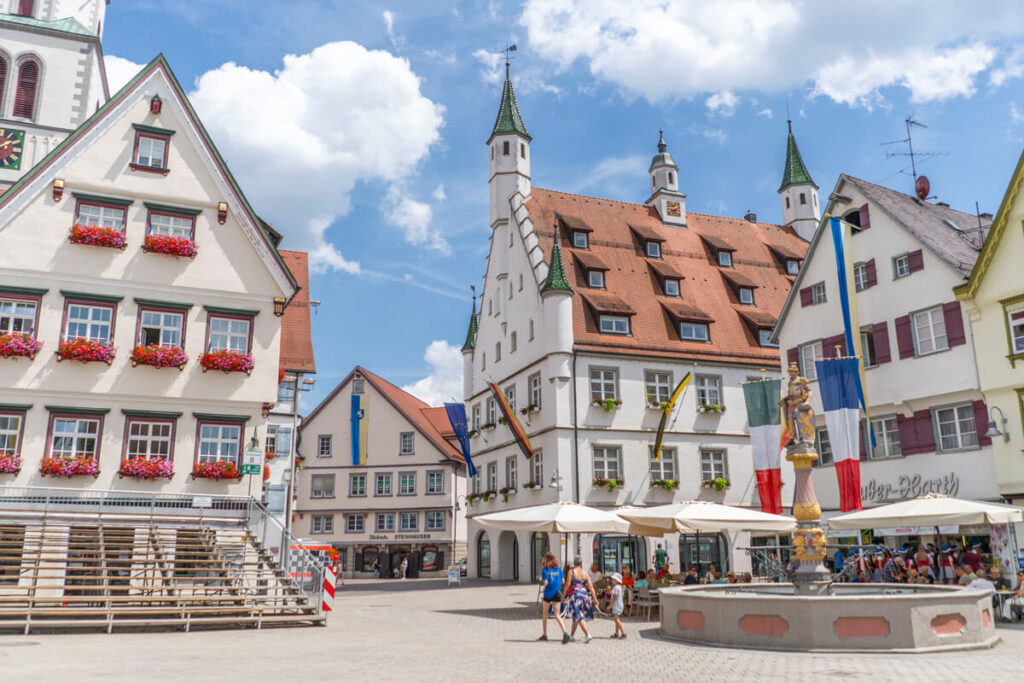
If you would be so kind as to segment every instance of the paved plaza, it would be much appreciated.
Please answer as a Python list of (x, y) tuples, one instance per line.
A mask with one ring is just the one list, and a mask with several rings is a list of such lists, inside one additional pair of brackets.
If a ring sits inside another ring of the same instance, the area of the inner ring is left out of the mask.
[(1003, 641), (992, 650), (928, 655), (817, 655), (734, 650), (691, 646), (659, 639), (654, 622), (627, 620), (628, 640), (611, 642), (612, 622), (603, 618), (593, 622), (596, 640), (586, 645), (579, 641), (562, 646), (554, 636), (558, 626), (550, 621), (551, 642), (534, 642), (540, 631), (533, 587), (475, 581), (451, 589), (435, 580), (353, 581), (338, 591), (337, 609), (326, 628), (311, 628), (167, 633), (0, 636), (0, 679), (3, 683), (58, 681), (334, 681), (338, 680), (421, 681), (676, 681), (918, 681), (1011, 680), (1019, 676), (1024, 654), (1024, 629), (999, 627)]

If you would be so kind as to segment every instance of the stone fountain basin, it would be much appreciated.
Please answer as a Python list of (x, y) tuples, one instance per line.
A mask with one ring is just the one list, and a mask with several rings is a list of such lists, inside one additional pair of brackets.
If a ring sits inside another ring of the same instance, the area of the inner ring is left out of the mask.
[(815, 596), (795, 596), (792, 583), (708, 585), (659, 589), (661, 632), (665, 637), (707, 645), (797, 651), (927, 652), (992, 647), (999, 639), (995, 630), (991, 590), (935, 585), (877, 584), (833, 584), (833, 595)]

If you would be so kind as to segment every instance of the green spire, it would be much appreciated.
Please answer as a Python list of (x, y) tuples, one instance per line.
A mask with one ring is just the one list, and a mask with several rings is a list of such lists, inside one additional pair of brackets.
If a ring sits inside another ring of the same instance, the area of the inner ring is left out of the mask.
[(540, 289), (541, 294), (551, 291), (563, 291), (571, 293), (572, 289), (568, 283), (562, 261), (557, 231), (556, 231), (553, 244), (548, 274)]
[(784, 171), (782, 183), (779, 189), (780, 191), (791, 185), (800, 184), (809, 184), (816, 186), (802, 159), (794, 136), (792, 132), (791, 121), (787, 121), (789, 129), (787, 144), (787, 148)]
[(517, 105), (513, 87), (510, 77), (510, 65), (506, 61), (506, 78), (504, 83), (500, 107), (489, 142), (495, 135), (509, 133), (517, 133), (531, 141), (531, 136), (527, 132)]
[(463, 352), (475, 350), (475, 344), (478, 328), (478, 318), (475, 306), (475, 295), (474, 293), (473, 302), (473, 306), (469, 325), (466, 338), (462, 350)]

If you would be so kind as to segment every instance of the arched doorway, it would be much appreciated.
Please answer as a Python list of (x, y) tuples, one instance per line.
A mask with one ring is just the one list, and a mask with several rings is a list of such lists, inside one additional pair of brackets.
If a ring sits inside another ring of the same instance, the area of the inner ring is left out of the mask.
[(517, 581), (519, 573), (519, 547), (517, 535), (512, 531), (502, 531), (498, 537), (497, 548), (498, 565), (496, 578), (507, 581)]
[(729, 544), (725, 534), (680, 535), (681, 570), (685, 571), (691, 565), (697, 565), (698, 575), (702, 577), (709, 569), (712, 564), (724, 575), (729, 569)]
[(482, 531), (478, 534), (477, 547), (477, 565), (479, 578), (491, 578), (491, 553), (490, 542), (486, 532)]
[(539, 581), (541, 576), (541, 564), (545, 555), (549, 550), (549, 538), (547, 533), (543, 532), (534, 532), (531, 536), (531, 582)]
[(616, 572), (621, 572), (624, 566), (629, 566), (634, 575), (646, 572), (648, 559), (646, 541), (644, 537), (632, 535), (616, 534), (599, 534), (594, 537), (594, 560), (598, 565), (601, 572), (606, 575)]

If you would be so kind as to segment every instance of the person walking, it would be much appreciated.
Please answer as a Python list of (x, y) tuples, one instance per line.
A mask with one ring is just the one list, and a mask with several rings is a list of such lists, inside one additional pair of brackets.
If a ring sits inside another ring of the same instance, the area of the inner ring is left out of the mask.
[(573, 622), (569, 639), (573, 639), (577, 626), (581, 628), (585, 636), (585, 644), (593, 640), (586, 622), (594, 619), (594, 606), (597, 602), (597, 596), (592, 582), (582, 566), (583, 562), (581, 556), (576, 556), (569, 577), (572, 593), (568, 601), (569, 613)]
[(558, 561), (552, 552), (547, 552), (543, 558), (542, 563), (542, 588), (543, 592), (542, 607), (542, 635), (538, 640), (547, 642), (547, 623), (549, 610), (554, 605), (553, 614), (562, 632), (562, 645), (568, 643), (570, 639), (561, 616), (561, 604), (562, 598), (561, 593), (565, 577), (563, 572), (558, 566)]
[(612, 587), (611, 610), (615, 626), (615, 631), (611, 637), (613, 639), (626, 639), (626, 634), (621, 619), (624, 608), (622, 576), (617, 572), (611, 576), (613, 587)]
[(380, 566), (379, 559), (375, 558), (372, 566), (373, 570), (374, 578), (379, 578)]
[(404, 580), (406, 578), (408, 566), (408, 556), (403, 556), (402, 560), (400, 564), (399, 574), (400, 578)]

